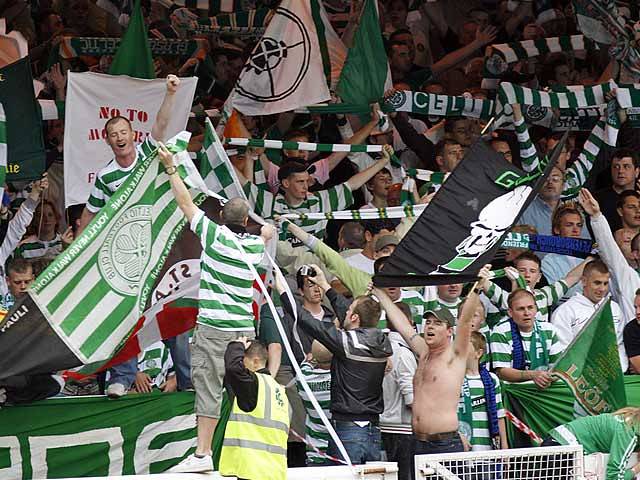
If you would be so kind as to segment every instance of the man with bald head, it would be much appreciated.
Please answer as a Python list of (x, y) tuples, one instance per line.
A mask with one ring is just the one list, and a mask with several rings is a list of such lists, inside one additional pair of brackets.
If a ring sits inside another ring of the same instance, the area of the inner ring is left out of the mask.
[(159, 157), (169, 178), (176, 201), (189, 222), (191, 230), (199, 237), (202, 247), (199, 297), (199, 311), (192, 344), (192, 380), (196, 395), (195, 408), (197, 419), (197, 446), (195, 452), (169, 471), (181, 473), (195, 473), (213, 470), (211, 446), (213, 434), (220, 416), (224, 371), (224, 353), (228, 344), (242, 337), (255, 338), (254, 318), (252, 309), (253, 287), (254, 277), (248, 265), (258, 266), (264, 255), (266, 242), (273, 237), (274, 229), (269, 225), (263, 225), (260, 236), (249, 234), (246, 229), (249, 211), (249, 204), (241, 198), (230, 199), (222, 208), (221, 217), (224, 225), (220, 225), (206, 217), (205, 213), (196, 206), (177, 171), (173, 156), (160, 142)]

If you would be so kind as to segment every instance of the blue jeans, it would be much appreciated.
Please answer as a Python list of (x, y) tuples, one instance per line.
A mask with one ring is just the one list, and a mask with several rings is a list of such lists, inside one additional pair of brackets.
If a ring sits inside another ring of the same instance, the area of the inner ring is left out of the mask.
[[(464, 452), (464, 448), (460, 436), (456, 434), (452, 438), (441, 440), (426, 441), (416, 440), (414, 450), (414, 455), (432, 454), (449, 453)], [(464, 461), (454, 460), (453, 461), (445, 463), (446, 467), (454, 474), (463, 478), (466, 469)], [(415, 474), (415, 457), (412, 463), (414, 472)]]
[[(191, 352), (189, 344), (189, 332), (185, 332), (177, 336), (166, 340), (165, 341), (169, 348), (176, 373), (178, 390), (184, 390), (193, 388), (191, 380)], [(137, 357), (114, 366), (110, 370), (110, 375), (109, 384), (120, 383), (127, 389), (131, 388), (138, 370), (137, 363), (138, 365)]]
[[(339, 438), (342, 442), (353, 464), (363, 464), (368, 461), (381, 461), (381, 435), (379, 427), (369, 422), (366, 426), (362, 427), (351, 421), (340, 421), (332, 420), (332, 424)], [(334, 457), (342, 459), (342, 457), (334, 441), (330, 437), (328, 447), (327, 454)]]

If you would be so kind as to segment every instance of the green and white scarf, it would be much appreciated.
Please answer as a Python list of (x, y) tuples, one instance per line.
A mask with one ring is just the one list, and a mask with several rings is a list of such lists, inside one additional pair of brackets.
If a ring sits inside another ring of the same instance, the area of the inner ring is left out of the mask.
[[(91, 56), (114, 55), (118, 49), (122, 38), (108, 37), (76, 37), (64, 36), (59, 46), (59, 54), (61, 58), (68, 59), (83, 56)], [(169, 56), (176, 56), (187, 57), (192, 55), (196, 51), (207, 46), (206, 40), (198, 39), (191, 40), (173, 39), (160, 39), (150, 38), (149, 43), (152, 55)]]
[(338, 152), (361, 153), (373, 153), (382, 151), (382, 145), (344, 144), (329, 144), (305, 142), (296, 142), (264, 139), (234, 138), (226, 138), (225, 144), (237, 146), (248, 147), (276, 149), (297, 150), (320, 152)]
[(484, 77), (481, 85), (483, 89), (497, 89), (501, 78), (508, 70), (510, 65), (519, 61), (524, 60), (551, 53), (569, 52), (593, 48), (593, 43), (583, 35), (553, 37), (500, 44), (495, 44), (488, 47), (484, 65)]

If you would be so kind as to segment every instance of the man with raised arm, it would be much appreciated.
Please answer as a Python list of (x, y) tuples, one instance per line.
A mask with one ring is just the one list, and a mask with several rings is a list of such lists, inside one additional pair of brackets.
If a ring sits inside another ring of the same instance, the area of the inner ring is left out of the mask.
[(169, 470), (173, 473), (199, 473), (213, 470), (211, 443), (221, 410), (223, 382), (225, 372), (224, 355), (228, 344), (244, 337), (255, 338), (254, 317), (252, 307), (254, 278), (250, 266), (257, 267), (262, 260), (265, 250), (265, 243), (271, 239), (275, 232), (271, 224), (262, 227), (260, 236), (249, 234), (246, 229), (248, 219), (249, 207), (246, 201), (240, 198), (233, 198), (223, 205), (221, 216), (224, 226), (211, 220), (195, 205), (187, 188), (178, 173), (173, 157), (163, 144), (159, 143), (159, 158), (169, 179), (176, 203), (188, 221), (191, 229), (198, 237), (203, 249), (200, 262), (201, 274), (198, 298), (198, 315), (192, 341), (192, 380), (195, 391), (195, 410), (197, 421), (197, 443), (195, 452)]
[(470, 346), (470, 339), (472, 319), (479, 305), (478, 288), (475, 284), (466, 300), (457, 323), (455, 339), (451, 341), (455, 321), (450, 312), (443, 308), (427, 311), (424, 315), (424, 338), (419, 335), (402, 312), (382, 289), (375, 287), (371, 290), (386, 313), (387, 318), (418, 357), (418, 366), (414, 379), (414, 393), (412, 426), (416, 440), (414, 454), (424, 454), (460, 452), (464, 449), (458, 430), (457, 408), (466, 368), (467, 357)]
[(617, 301), (622, 309), (625, 323), (636, 318), (634, 301), (636, 292), (640, 287), (640, 276), (637, 269), (640, 256), (640, 250), (639, 246), (640, 234), (636, 235), (631, 242), (631, 253), (634, 262), (633, 266), (629, 264), (614, 239), (610, 226), (602, 212), (599, 203), (588, 190), (583, 188), (580, 192), (578, 199), (585, 212), (590, 216), (595, 239), (598, 244), (600, 257), (608, 267), (611, 273), (611, 283), (610, 287), (613, 298)]
[(174, 75), (168, 75), (166, 79), (166, 93), (158, 112), (150, 135), (139, 145), (135, 146), (135, 133), (130, 122), (127, 118), (120, 116), (113, 117), (105, 123), (106, 141), (113, 151), (115, 157), (97, 173), (94, 185), (81, 216), (77, 234), (80, 234), (135, 168), (139, 160), (150, 154), (156, 147), (158, 141), (164, 142), (175, 101), (175, 96), (180, 84), (180, 79)]

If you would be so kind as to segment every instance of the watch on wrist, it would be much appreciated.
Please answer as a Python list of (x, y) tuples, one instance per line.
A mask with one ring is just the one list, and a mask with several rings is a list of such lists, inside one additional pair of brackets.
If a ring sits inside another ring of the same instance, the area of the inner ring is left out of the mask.
[(177, 167), (174, 165), (165, 168), (165, 173), (168, 175), (172, 175), (176, 173), (177, 173)]

